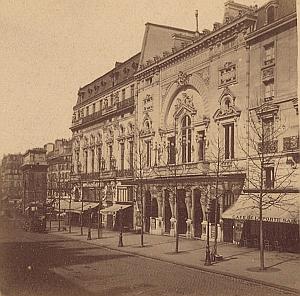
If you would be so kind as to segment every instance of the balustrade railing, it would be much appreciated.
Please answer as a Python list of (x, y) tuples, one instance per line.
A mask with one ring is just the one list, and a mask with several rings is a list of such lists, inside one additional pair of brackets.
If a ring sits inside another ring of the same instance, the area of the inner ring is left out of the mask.
[(72, 122), (72, 126), (74, 126), (90, 122), (96, 119), (98, 119), (111, 113), (112, 114), (126, 108), (134, 106), (134, 97), (130, 97), (130, 98), (124, 100), (116, 103), (115, 105), (112, 105), (103, 109), (93, 113), (87, 116), (81, 118)]

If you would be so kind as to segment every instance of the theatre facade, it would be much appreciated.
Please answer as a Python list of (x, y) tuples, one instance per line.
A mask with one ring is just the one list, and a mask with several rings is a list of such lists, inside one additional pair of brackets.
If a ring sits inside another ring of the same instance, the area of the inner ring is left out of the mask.
[[(236, 242), (245, 239), (254, 242), (257, 232), (259, 200), (263, 197), (267, 204), (263, 217), (271, 236), (282, 237), (282, 233), (292, 233), (293, 239), (299, 239), (299, 197), (297, 180), (299, 176), (299, 137), (297, 83), (297, 42), (295, 1), (269, 1), (260, 8), (243, 5), (230, 1), (226, 2), (223, 21), (214, 23), (212, 30), (192, 31), (157, 24), (147, 23), (140, 53), (126, 62), (118, 64), (112, 71), (79, 90), (79, 98), (75, 107), (72, 127), (73, 135), (73, 164), (84, 193), (86, 187), (95, 188), (103, 186), (103, 215), (114, 215), (123, 206), (130, 210), (127, 215), (132, 229), (140, 229), (142, 212), (144, 217), (144, 230), (152, 234), (173, 236), (177, 233), (188, 238), (214, 239), (216, 232), (218, 241)], [(102, 84), (116, 78), (116, 71), (121, 79), (108, 87)], [(257, 177), (257, 172), (261, 172), (262, 188), (253, 182)], [(251, 127), (256, 123), (265, 134), (255, 133)], [(127, 79), (123, 79), (127, 68), (131, 69), (134, 61), (134, 66)], [(91, 189), (89, 194), (97, 199), (97, 189)], [(121, 101), (127, 100), (127, 87), (131, 94), (127, 105)], [(208, 222), (211, 226), (207, 234)], [(260, 162), (262, 154), (265, 161)]]

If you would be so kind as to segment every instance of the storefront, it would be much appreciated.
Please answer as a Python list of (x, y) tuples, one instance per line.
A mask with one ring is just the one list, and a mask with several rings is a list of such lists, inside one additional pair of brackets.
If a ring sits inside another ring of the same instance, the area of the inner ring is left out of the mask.
[(128, 229), (129, 230), (133, 229), (133, 208), (132, 204), (121, 204), (117, 203), (100, 211), (103, 216), (103, 221), (105, 228), (118, 231), (120, 227), (121, 222), (124, 230)]
[[(273, 193), (264, 195), (263, 200), (262, 213), (263, 221), (264, 243), (268, 249), (276, 249), (289, 250), (298, 246), (299, 242), (299, 194), (293, 194), (291, 193), (280, 196), (281, 195)], [(242, 194), (235, 203), (235, 204), (222, 214), (223, 223), (224, 241), (233, 242), (243, 246), (256, 247), (259, 243), (259, 203), (257, 197), (253, 195)]]

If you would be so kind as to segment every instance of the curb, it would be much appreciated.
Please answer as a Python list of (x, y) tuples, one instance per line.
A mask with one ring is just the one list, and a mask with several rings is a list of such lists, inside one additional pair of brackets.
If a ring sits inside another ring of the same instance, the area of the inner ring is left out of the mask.
[[(216, 270), (212, 270), (206, 267), (196, 266), (188, 264), (178, 263), (167, 259), (163, 259), (159, 257), (136, 253), (136, 252), (115, 247), (100, 245), (90, 240), (77, 240), (79, 241), (94, 245), (104, 249), (116, 251), (122, 253), (133, 255), (137, 257), (140, 257), (164, 262), (175, 265), (198, 270), (212, 274), (216, 274), (252, 283), (259, 285), (267, 286), (278, 290), (292, 293), (296, 293), (296, 295), (300, 295), (300, 290), (284, 286), (271, 283), (266, 281), (254, 279), (252, 278), (228, 272)], [(59, 233), (52, 233), (55, 235), (59, 235)], [(71, 239), (76, 240), (76, 238), (70, 237)], [(61, 235), (64, 236), (64, 234)]]

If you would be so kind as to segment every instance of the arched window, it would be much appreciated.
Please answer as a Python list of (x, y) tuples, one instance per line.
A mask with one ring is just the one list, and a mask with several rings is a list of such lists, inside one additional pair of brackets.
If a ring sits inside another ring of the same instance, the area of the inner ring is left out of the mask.
[(267, 24), (274, 22), (275, 18), (275, 10), (274, 6), (270, 6), (267, 10)]
[(229, 110), (231, 106), (231, 101), (229, 97), (227, 97), (224, 102), (224, 106), (226, 110)]
[(182, 163), (191, 162), (191, 118), (187, 115), (183, 117), (182, 122)]

